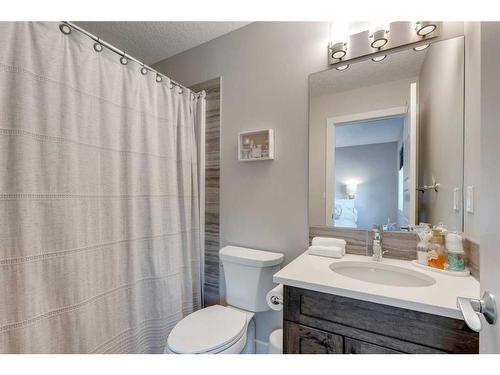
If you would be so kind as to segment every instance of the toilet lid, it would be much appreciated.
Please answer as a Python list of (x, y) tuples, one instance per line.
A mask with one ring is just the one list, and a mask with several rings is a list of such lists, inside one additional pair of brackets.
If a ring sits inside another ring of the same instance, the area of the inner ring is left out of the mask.
[(167, 344), (171, 351), (178, 353), (205, 353), (213, 351), (230, 343), (240, 338), (245, 331), (247, 318), (245, 313), (229, 308), (218, 305), (214, 305), (197, 311), (182, 319), (174, 328), (169, 335)]

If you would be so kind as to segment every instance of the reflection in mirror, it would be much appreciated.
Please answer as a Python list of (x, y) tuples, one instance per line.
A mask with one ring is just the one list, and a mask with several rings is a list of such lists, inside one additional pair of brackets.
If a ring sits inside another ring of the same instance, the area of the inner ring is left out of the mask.
[(334, 213), (332, 222), (333, 226), (366, 229), (370, 229), (374, 223), (385, 223), (392, 229), (406, 225), (408, 221), (408, 211), (404, 217), (398, 217), (398, 212), (403, 213), (405, 210), (403, 206), (404, 132), (406, 114), (402, 114), (378, 119), (335, 124), (334, 181), (334, 200), (333, 205)]
[(330, 70), (310, 75), (310, 136), (309, 217), (310, 225), (370, 229), (375, 225), (383, 225), (385, 230), (407, 230), (421, 222), (434, 224), (443, 223), (451, 229), (462, 230), (463, 214), (462, 206), (463, 146), (464, 51), (463, 37), (432, 43), (427, 49), (418, 51), (411, 49), (396, 52), (379, 62), (369, 60), (353, 64), (345, 71)]

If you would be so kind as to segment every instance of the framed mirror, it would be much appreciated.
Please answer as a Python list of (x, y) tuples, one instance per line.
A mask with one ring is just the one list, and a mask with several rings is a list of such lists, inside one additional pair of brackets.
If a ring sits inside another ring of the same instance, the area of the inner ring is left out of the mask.
[(327, 226), (369, 230), (375, 225), (381, 225), (387, 231), (406, 231), (423, 222), (433, 224), (443, 223), (450, 229), (463, 230), (464, 68), (464, 38), (458, 37), (433, 43), (422, 49), (410, 48), (391, 53), (382, 59), (370, 59), (352, 64), (345, 70), (330, 69), (309, 76), (309, 222), (311, 226)]

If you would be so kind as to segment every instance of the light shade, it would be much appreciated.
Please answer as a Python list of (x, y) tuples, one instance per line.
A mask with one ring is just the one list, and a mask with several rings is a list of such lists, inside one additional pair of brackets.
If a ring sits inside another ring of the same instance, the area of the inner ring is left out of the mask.
[(336, 43), (331, 45), (330, 48), (330, 54), (332, 58), (337, 59), (341, 59), (346, 55), (347, 51), (347, 43), (342, 42), (338, 42)]
[(388, 43), (389, 39), (389, 23), (385, 22), (374, 22), (371, 27), (369, 33), (370, 46), (373, 48), (380, 48), (384, 46)]
[(351, 199), (354, 199), (357, 191), (357, 183), (353, 182), (350, 182), (346, 184), (346, 192), (347, 196)]
[(347, 22), (337, 21), (339, 22), (334, 22), (330, 24), (330, 41), (331, 45), (333, 45), (339, 43), (346, 43), (348, 39), (349, 35), (349, 26)]
[(387, 44), (388, 42), (388, 32), (385, 30), (380, 30), (370, 35), (370, 44), (372, 48), (380, 48)]
[(415, 25), (415, 30), (418, 36), (425, 36), (433, 32), (437, 27), (436, 23), (431, 21), (417, 21)]

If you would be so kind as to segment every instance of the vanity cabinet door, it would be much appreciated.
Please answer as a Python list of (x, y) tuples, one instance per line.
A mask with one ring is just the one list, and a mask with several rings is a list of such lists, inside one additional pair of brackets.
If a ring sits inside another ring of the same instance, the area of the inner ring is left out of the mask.
[(471, 353), (478, 353), (479, 343), (479, 335), (469, 329), (463, 320), (456, 319), (380, 304), (341, 296), (286, 286), (284, 292), (284, 320), (296, 322), (298, 324), (328, 332), (332, 332), (340, 336), (349, 337), (407, 353), (458, 353), (462, 354)]
[(297, 324), (285, 321), (285, 354), (343, 354), (343, 337), (341, 336)]
[(344, 340), (344, 350), (345, 354), (403, 354), (397, 351), (380, 346), (362, 341), (349, 338), (345, 337)]

